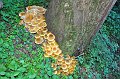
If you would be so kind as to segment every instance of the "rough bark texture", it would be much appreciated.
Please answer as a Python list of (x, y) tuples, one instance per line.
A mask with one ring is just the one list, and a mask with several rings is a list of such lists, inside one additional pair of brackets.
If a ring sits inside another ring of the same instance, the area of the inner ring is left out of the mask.
[(60, 47), (63, 51), (64, 54), (75, 54), (75, 51), (79, 49), (81, 51), (83, 51), (89, 43), (92, 37), (93, 37), (100, 27), (101, 26), (112, 7), (115, 3), (118, 0), (51, 0), (49, 7), (47, 11), (46, 16), (48, 27), (52, 33), (54, 33), (56, 37), (56, 41), (59, 43)]

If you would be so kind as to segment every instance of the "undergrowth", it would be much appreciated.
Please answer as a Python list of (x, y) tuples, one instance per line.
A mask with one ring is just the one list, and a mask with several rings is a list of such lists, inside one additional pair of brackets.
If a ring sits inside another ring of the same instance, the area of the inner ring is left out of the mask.
[(48, 5), (48, 1), (50, 0), (29, 0), (29, 3), (25, 4), (25, 0), (3, 0), (4, 6), (0, 11), (0, 79), (88, 79), (101, 79), (113, 77), (111, 78), (116, 79), (120, 77), (120, 70), (119, 66), (120, 54), (118, 54), (118, 49), (119, 47), (118, 40), (120, 40), (120, 29), (119, 25), (120, 19), (116, 19), (116, 17), (120, 17), (120, 15), (116, 12), (114, 10), (116, 7), (112, 10), (100, 31), (95, 36), (87, 50), (86, 54), (83, 56), (79, 56), (78, 59), (78, 63), (76, 69), (73, 74), (68, 76), (60, 75), (55, 75), (53, 74), (53, 70), (50, 65), (55, 60), (51, 60), (47, 58), (44, 58), (42, 49), (40, 45), (38, 45), (34, 44), (33, 39), (34, 41), (33, 35), (31, 34), (26, 30), (25, 30), (24, 26), (20, 26), (19, 23), (20, 19), (18, 15), (19, 13), (20, 12), (25, 10), (25, 6), (28, 5), (37, 5), (47, 7)]

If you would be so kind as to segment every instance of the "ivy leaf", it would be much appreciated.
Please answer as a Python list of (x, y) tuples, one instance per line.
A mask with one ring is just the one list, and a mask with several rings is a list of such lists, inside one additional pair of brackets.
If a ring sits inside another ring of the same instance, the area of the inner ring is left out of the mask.
[(20, 69), (16, 69), (21, 72), (25, 72), (26, 70), (26, 68), (22, 67), (18, 68)]
[(29, 75), (29, 78), (31, 79), (32, 77), (32, 79), (36, 77), (36, 74), (33, 74)]
[(6, 72), (0, 72), (0, 75), (5, 75)]
[(52, 76), (52, 71), (47, 71), (47, 74), (50, 76)]
[(20, 72), (13, 72), (13, 76), (15, 76), (19, 75)]
[(68, 77), (69, 79), (73, 79), (73, 77), (71, 76)]
[(0, 44), (4, 43), (3, 42), (3, 39), (1, 37), (0, 39)]
[(12, 62), (7, 66), (12, 70), (16, 70), (18, 67), (18, 66), (17, 62), (13, 60), (14, 61), (10, 61)]
[(2, 64), (0, 64), (0, 72), (2, 72), (6, 71), (7, 68)]
[(45, 79), (49, 79), (49, 77), (46, 73), (44, 77)]

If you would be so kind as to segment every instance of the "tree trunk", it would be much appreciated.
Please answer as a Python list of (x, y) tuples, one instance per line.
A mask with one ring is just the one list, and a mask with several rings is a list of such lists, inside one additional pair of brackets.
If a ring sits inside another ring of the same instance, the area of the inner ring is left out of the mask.
[(118, 0), (51, 0), (49, 7), (47, 11), (46, 16), (48, 27), (52, 33), (54, 33), (56, 37), (56, 41), (59, 43), (60, 47), (63, 51), (64, 54), (68, 54), (73, 55), (71, 54), (78, 55), (80, 54), (78, 53), (74, 53), (78, 50), (82, 52), (86, 47), (89, 43), (91, 39), (99, 29), (112, 7), (115, 3)]

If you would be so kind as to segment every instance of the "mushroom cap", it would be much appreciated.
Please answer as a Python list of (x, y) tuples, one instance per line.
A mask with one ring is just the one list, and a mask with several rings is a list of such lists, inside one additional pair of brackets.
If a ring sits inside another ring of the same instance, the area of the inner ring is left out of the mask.
[(57, 52), (58, 48), (57, 46), (51, 46), (52, 48), (52, 50), (54, 53)]
[(54, 59), (57, 59), (59, 57), (56, 55), (54, 55)]
[(40, 28), (37, 32), (39, 35), (41, 32)]
[(66, 57), (66, 59), (70, 59), (71, 58), (70, 55), (67, 54)]
[(34, 17), (32, 13), (26, 13), (25, 15), (24, 22), (26, 23), (30, 23), (33, 18)]
[(21, 16), (25, 16), (25, 12), (20, 12), (19, 14), (20, 18)]
[(51, 51), (51, 47), (48, 45), (45, 46), (45, 51)]
[(47, 33), (48, 29), (47, 28), (43, 28), (42, 32), (43, 31), (45, 33)]
[(33, 26), (37, 26), (38, 24), (38, 23), (35, 18), (31, 20), (31, 25)]
[(60, 53), (59, 56), (63, 57), (63, 53)]
[(40, 38), (36, 38), (35, 41), (36, 44), (42, 44), (44, 40), (42, 37)]
[(24, 21), (22, 20), (20, 20), (19, 25), (25, 24), (24, 23)]
[(36, 30), (36, 27), (32, 26), (31, 25), (28, 29), (30, 33), (35, 33), (39, 30)]
[(45, 16), (42, 14), (40, 14), (36, 16), (37, 19), (40, 23), (40, 20), (44, 20), (45, 22)]
[(35, 38), (40, 38), (40, 36), (37, 32), (35, 35)]
[(62, 52), (62, 50), (58, 49), (56, 49), (58, 50), (53, 53), (56, 55), (60, 55)]
[(50, 33), (48, 33), (47, 36), (48, 36), (47, 39), (49, 41), (54, 41), (55, 39), (55, 38), (54, 34)]
[(68, 72), (68, 69), (65, 69), (62, 71), (67, 72)]
[(57, 74), (57, 70), (56, 71), (55, 69), (54, 74)]
[(51, 67), (56, 68), (57, 68), (57, 64), (56, 63), (52, 63), (51, 66)]
[(61, 61), (57, 61), (57, 65), (62, 65), (62, 62)]
[(41, 14), (45, 14), (46, 10), (46, 9), (42, 7), (38, 7), (38, 9)]
[(50, 57), (50, 55), (49, 55), (45, 53), (44, 52), (44, 57)]
[(36, 17), (37, 19), (37, 21), (39, 24), (45, 21), (45, 17), (42, 15)]
[(52, 55), (53, 52), (49, 50), (46, 51), (47, 55)]
[(44, 39), (47, 39), (47, 34), (45, 34), (44, 37)]
[(54, 40), (52, 41), (48, 41), (48, 42), (51, 46), (52, 47), (56, 47), (54, 46), (59, 47), (58, 43)]
[(71, 65), (72, 61), (71, 59), (67, 59), (66, 58), (65, 63), (69, 65), (70, 63)]
[(46, 41), (44, 42), (43, 42), (42, 46), (45, 48), (48, 44)]
[(54, 53), (50, 56), (55, 57), (56, 55)]
[(57, 60), (59, 61), (63, 61), (65, 59), (61, 56), (58, 56)]
[(61, 70), (57, 70), (57, 73), (58, 75), (61, 74)]
[(27, 8), (26, 6), (26, 10), (31, 10), (32, 8), (32, 6), (28, 6)]
[(43, 23), (40, 23), (36, 26), (41, 27), (46, 27), (47, 26), (46, 22), (41, 22)]
[(67, 69), (67, 65), (66, 64), (62, 64), (61, 67), (63, 69)]

